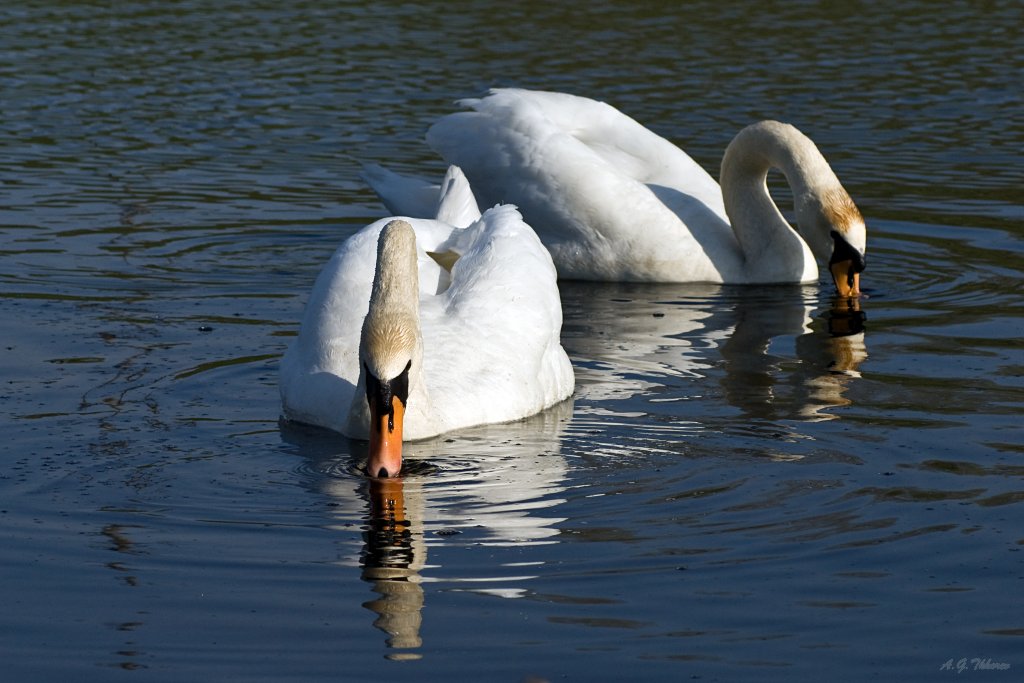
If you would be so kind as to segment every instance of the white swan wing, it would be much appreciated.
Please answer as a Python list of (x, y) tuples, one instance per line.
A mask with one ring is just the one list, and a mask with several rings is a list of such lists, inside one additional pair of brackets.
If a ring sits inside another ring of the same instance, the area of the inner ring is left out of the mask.
[(450, 166), (440, 185), (418, 178), (402, 175), (377, 164), (369, 163), (363, 166), (360, 176), (378, 196), (393, 216), (424, 218), (432, 218), (457, 227), (466, 227), (481, 217), (481, 213), (469, 182), (462, 170), (455, 166)]
[(438, 220), (460, 228), (466, 227), (481, 218), (481, 212), (469, 182), (462, 170), (453, 164), (448, 169), (439, 189), (434, 217)]
[(708, 253), (720, 261), (737, 247), (727, 224), (718, 184), (683, 151), (608, 105), (570, 94), (514, 90), (495, 90), (486, 98), (462, 101), (470, 109), (443, 117), (428, 130), (427, 142), (449, 162), (462, 167), (483, 203), (507, 202), (517, 204), (551, 252), (562, 277), (609, 280), (722, 280)]
[(640, 183), (674, 189), (695, 199), (726, 219), (720, 186), (702, 167), (680, 148), (615, 108), (603, 102), (564, 93), (515, 89), (494, 89), (488, 98), (463, 100), (462, 104), (481, 112), (493, 113), (514, 108), (528, 107), (533, 109), (531, 116), (541, 116), (563, 133), (573, 137), (607, 163), (609, 168)]
[(435, 412), (445, 431), (471, 425), (514, 420), (530, 416), (570, 396), (575, 384), (571, 364), (560, 342), (562, 314), (553, 262), (534, 232), (511, 205), (489, 209), (479, 221), (464, 230), (454, 232), (443, 248), (450, 248), (462, 254), (453, 267), (451, 287), (439, 295), (421, 297), (421, 325), (427, 358), (424, 363), (428, 387)]

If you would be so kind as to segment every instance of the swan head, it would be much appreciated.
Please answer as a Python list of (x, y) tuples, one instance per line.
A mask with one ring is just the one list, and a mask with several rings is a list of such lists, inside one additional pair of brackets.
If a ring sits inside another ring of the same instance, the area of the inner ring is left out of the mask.
[(827, 230), (831, 243), (831, 250), (828, 260), (829, 270), (834, 282), (838, 295), (842, 298), (854, 298), (860, 296), (860, 273), (866, 268), (866, 227), (859, 210), (844, 189), (840, 187), (825, 194), (822, 201), (823, 231)]
[(402, 447), (404, 418), (408, 401), (410, 361), (400, 373), (389, 379), (381, 379), (364, 363), (366, 397), (368, 405), (370, 418), (368, 474), (375, 477), (394, 477), (400, 472), (402, 464)]
[(827, 263), (838, 295), (842, 298), (854, 298), (860, 296), (859, 277), (865, 266), (866, 229), (862, 215), (844, 188), (836, 180), (822, 188), (812, 188), (795, 199), (797, 224), (800, 232), (819, 261)]
[(367, 470), (372, 477), (394, 477), (401, 471), (403, 428), (410, 392), (418, 378), (423, 356), (418, 309), (418, 272), (415, 233), (407, 221), (395, 220), (384, 226), (378, 239), (377, 263), (367, 316), (364, 320), (360, 340), (361, 379), (365, 389), (369, 418), (369, 436), (370, 446)]

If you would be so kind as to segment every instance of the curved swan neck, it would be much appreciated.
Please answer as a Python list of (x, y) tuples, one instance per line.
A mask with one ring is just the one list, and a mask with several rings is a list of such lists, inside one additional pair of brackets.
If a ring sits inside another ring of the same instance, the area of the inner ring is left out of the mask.
[[(832, 245), (827, 220), (819, 220), (842, 196), (853, 205), (836, 176), (813, 142), (793, 126), (773, 121), (764, 121), (744, 128), (729, 145), (723, 158), (720, 181), (726, 211), (749, 266), (756, 271), (762, 262), (776, 260), (776, 265), (816, 277), (816, 265), (802, 263), (808, 245), (819, 259), (827, 260)], [(766, 175), (772, 167), (784, 173), (792, 191), (800, 236), (795, 233), (781, 214), (768, 192)]]

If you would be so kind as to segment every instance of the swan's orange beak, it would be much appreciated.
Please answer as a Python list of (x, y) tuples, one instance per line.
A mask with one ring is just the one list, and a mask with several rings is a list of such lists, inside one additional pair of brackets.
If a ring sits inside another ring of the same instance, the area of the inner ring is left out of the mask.
[(391, 399), (391, 413), (379, 409), (377, 402), (370, 401), (370, 446), (367, 470), (371, 477), (395, 477), (400, 472), (402, 464), (402, 440), (405, 405), (401, 399), (396, 396)]
[(858, 297), (861, 293), (859, 287), (859, 276), (860, 272), (857, 262), (851, 259), (832, 262), (829, 266), (839, 297), (844, 298)]

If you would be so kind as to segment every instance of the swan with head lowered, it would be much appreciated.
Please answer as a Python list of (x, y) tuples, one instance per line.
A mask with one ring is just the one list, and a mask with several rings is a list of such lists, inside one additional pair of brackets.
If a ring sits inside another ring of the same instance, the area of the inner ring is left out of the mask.
[(327, 428), (370, 443), (367, 471), (373, 476), (395, 476), (402, 468), (402, 441), (423, 439), (473, 425), (511, 421), (531, 416), (567, 398), (574, 389), (573, 371), (560, 341), (562, 316), (555, 269), (549, 254), (514, 206), (496, 206), (481, 215), (465, 178), (457, 168), (450, 168), (433, 219), (383, 219), (364, 228), (343, 243), (319, 275), (309, 299), (299, 333), (281, 361), (280, 384), (284, 418)]
[[(728, 146), (722, 160), (720, 185), (682, 150), (609, 105), (570, 94), (498, 88), (485, 97), (460, 101), (467, 110), (441, 117), (428, 131), (427, 141), (447, 162), (462, 167), (481, 202), (514, 202), (548, 247), (561, 278), (608, 281), (733, 283), (738, 284), (805, 283), (818, 281), (818, 261), (827, 266), (840, 297), (860, 295), (859, 276), (865, 265), (866, 231), (860, 212), (814, 143), (792, 125), (766, 120), (742, 129)], [(398, 177), (377, 167), (369, 167), (364, 176), (392, 211), (416, 214), (437, 190), (424, 183)], [(782, 170), (793, 192), (796, 230), (785, 220), (767, 190), (767, 174), (771, 168)], [(398, 195), (394, 182), (408, 191)]]

